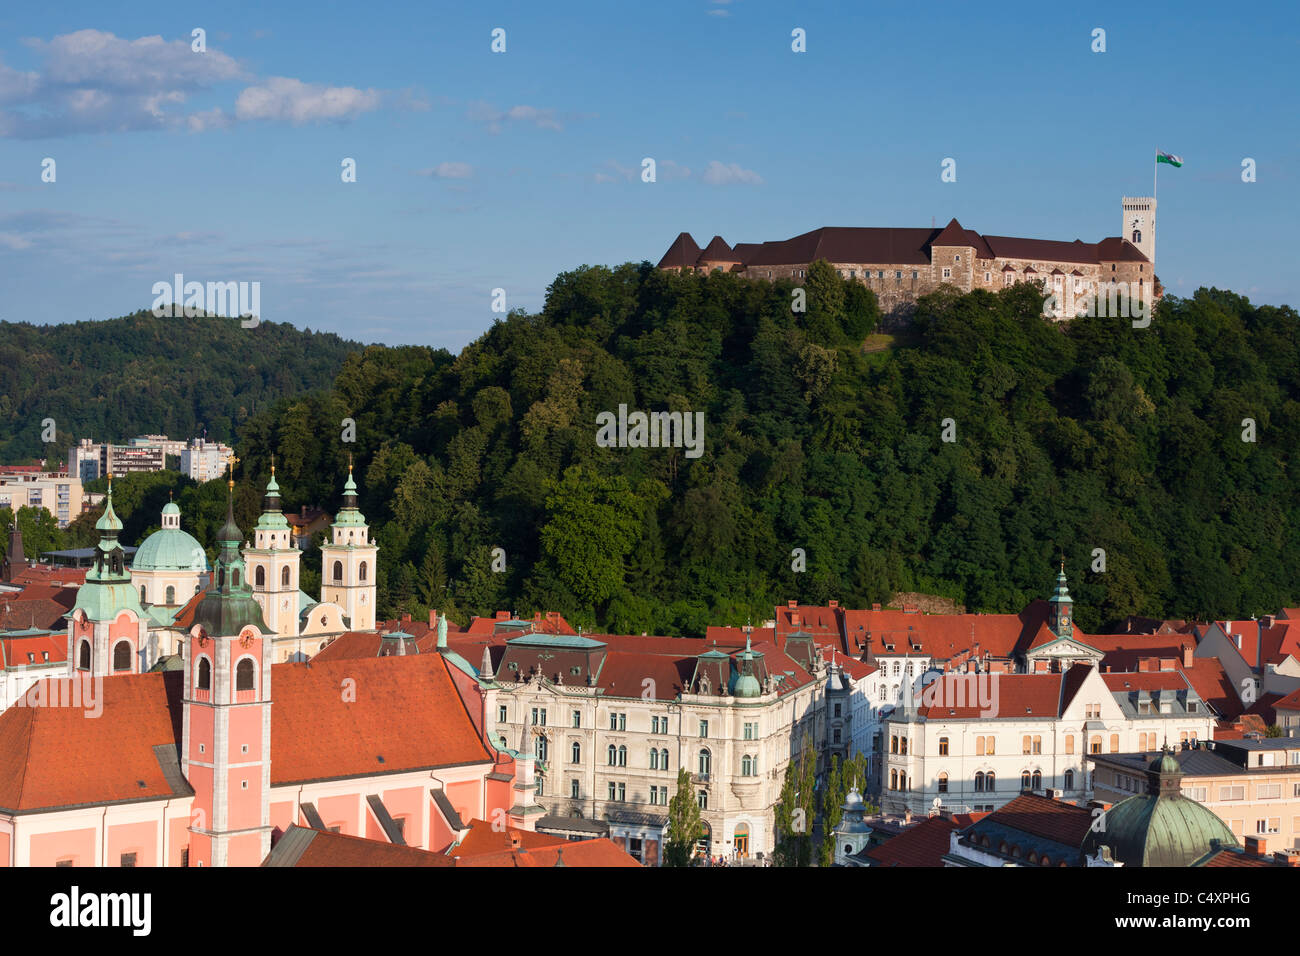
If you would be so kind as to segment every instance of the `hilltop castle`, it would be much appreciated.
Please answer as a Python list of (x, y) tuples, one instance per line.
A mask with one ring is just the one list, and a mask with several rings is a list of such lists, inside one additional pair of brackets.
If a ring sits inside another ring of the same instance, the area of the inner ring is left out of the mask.
[(977, 289), (997, 290), (1022, 282), (1038, 283), (1061, 303), (1059, 318), (1075, 315), (1076, 299), (1114, 283), (1159, 296), (1154, 273), (1156, 199), (1123, 197), (1121, 235), (1091, 243), (981, 235), (953, 219), (943, 228), (824, 227), (786, 240), (730, 245), (716, 235), (702, 251), (688, 232), (677, 236), (657, 266), (661, 269), (676, 271), (729, 271), (754, 279), (801, 279), (812, 262), (824, 258), (846, 278), (863, 282), (876, 294), (884, 314), (906, 313), (917, 298), (947, 283), (965, 292)]

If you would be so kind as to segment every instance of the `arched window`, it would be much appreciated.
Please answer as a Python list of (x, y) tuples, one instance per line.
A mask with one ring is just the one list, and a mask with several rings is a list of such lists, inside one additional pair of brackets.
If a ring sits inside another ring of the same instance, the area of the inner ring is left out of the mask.
[(79, 654), (79, 669), (86, 670), (90, 670), (91, 666), (91, 646), (89, 641), (83, 640), (80, 645)]
[(240, 583), (240, 573), (238, 569), (232, 569), (232, 587), (238, 587)]
[(1140, 230), (1135, 229), (1132, 234), (1132, 241), (1134, 245), (1139, 245), (1142, 240), (1142, 234)]
[(896, 769), (892, 769), (890, 775), (890, 790), (898, 790), (898, 773)]
[(197, 690), (211, 690), (211, 665), (209, 660), (205, 657), (200, 659), (198, 663)]
[(708, 810), (708, 794), (706, 790), (701, 790), (698, 792), (697, 799), (699, 809), (704, 810)]
[(941, 772), (938, 776), (938, 792), (943, 793), (948, 792), (948, 776), (946, 772)]
[(131, 667), (132, 650), (129, 641), (120, 641), (114, 646), (113, 655), (113, 671), (129, 671)]
[(140, 587), (140, 601), (143, 603), (147, 602), (146, 593), (146, 588), (143, 584)]
[(975, 792), (984, 792), (984, 786), (985, 776), (983, 772), (976, 772), (975, 777), (974, 786)]
[(290, 584), (290, 570), (288, 566), (282, 567), (281, 576), (281, 585), (287, 588)]
[(175, 604), (175, 586), (168, 586), (166, 589), (166, 605), (170, 606)]
[(654, 769), (659, 769), (658, 761), (659, 753), (656, 748), (651, 748), (649, 752), (649, 769), (656, 770)]
[(879, 691), (879, 697), (881, 701), (887, 700), (887, 687), (881, 683)]
[(265, 568), (259, 565), (255, 570), (254, 581), (256, 587), (261, 588), (265, 586)]
[(333, 582), (337, 584), (342, 582), (343, 576), (343, 567), (341, 561), (335, 560), (333, 567)]
[(900, 672), (900, 664), (898, 661), (894, 661), (892, 665), (892, 673), (894, 676), (898, 676)]
[(617, 748), (612, 744), (608, 746), (607, 753), (607, 761), (609, 766), (617, 766)]
[(1063, 780), (1063, 786), (1065, 790), (1070, 790), (1074, 789), (1074, 773), (1072, 769), (1068, 769), (1064, 771)]
[(367, 579), (367, 561), (361, 561), (358, 568), (358, 580), (364, 583)]
[(665, 770), (670, 769), (669, 762), (669, 752), (667, 748), (663, 748), (660, 752), (660, 769)]
[(748, 755), (743, 755), (741, 763), (741, 776), (752, 776), (752, 758)]
[(237, 663), (236, 672), (236, 691), (249, 691), (254, 690), (255, 684), (255, 670), (253, 661), (249, 658), (244, 658)]
[(581, 763), (581, 744), (576, 741), (571, 744), (571, 763)]
[(995, 784), (996, 782), (995, 773), (990, 771), (985, 776), (986, 791), (991, 792), (995, 791)]
[(1022, 790), (1030, 789), (1031, 781), (1031, 776), (1029, 771), (1022, 772), (1021, 783)]
[(618, 748), (618, 766), (625, 767), (627, 763), (627, 749), (625, 745), (620, 745)]
[(709, 750), (705, 749), (699, 752), (699, 775), (706, 776), (710, 773), (711, 767), (711, 755)]
[(1032, 788), (1036, 791), (1042, 789), (1042, 776), (1041, 771), (1035, 770), (1032, 775)]

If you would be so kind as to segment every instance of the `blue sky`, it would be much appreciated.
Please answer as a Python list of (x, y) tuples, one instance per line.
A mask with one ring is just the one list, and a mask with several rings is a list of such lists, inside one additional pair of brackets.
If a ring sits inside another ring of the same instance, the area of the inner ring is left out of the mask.
[[(681, 229), (703, 244), (717, 232), (730, 242), (785, 238), (824, 225), (921, 226), (955, 217), (981, 233), (1092, 241), (1119, 233), (1121, 195), (1149, 195), (1156, 147), (1182, 155), (1185, 167), (1161, 167), (1156, 272), (1175, 295), (1217, 284), (1264, 303), (1300, 303), (1291, 232), (1300, 197), (1294, 89), (1300, 42), (1295, 14), (1280, 2), (1230, 8), (1211, 3), (1046, 5), (768, 3), (754, 0), (629, 3), (276, 3), (187, 4), (170, 1), (113, 9), (101, 2), (3, 6), (0, 23), (0, 319), (42, 322), (111, 317), (151, 306), (153, 284), (179, 273), (201, 281), (260, 281), (263, 317), (370, 341), (461, 347), (492, 324), (491, 289), (505, 288), (509, 308), (536, 309), (555, 274), (581, 265), (658, 259)], [(657, 160), (658, 182), (640, 182), (642, 158)], [(341, 182), (342, 158), (357, 160), (357, 183)], [(940, 163), (957, 160), (957, 182), (940, 182)], [(807, 53), (791, 52), (792, 29), (805, 29)], [(1243, 158), (1257, 161), (1257, 182), (1241, 182)], [(491, 30), (506, 30), (506, 53), (491, 52)], [(206, 53), (191, 51), (192, 29), (206, 30)], [(1095, 27), (1106, 29), (1106, 53), (1091, 52)], [(56, 182), (40, 181), (44, 158), (56, 160)]]

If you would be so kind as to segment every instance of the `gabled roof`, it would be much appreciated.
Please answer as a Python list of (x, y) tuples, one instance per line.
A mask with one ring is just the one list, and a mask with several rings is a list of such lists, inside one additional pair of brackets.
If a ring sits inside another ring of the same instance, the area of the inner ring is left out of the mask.
[(517, 841), (518, 845), (529, 851), (543, 847), (568, 844), (567, 837), (506, 826), (503, 830), (497, 830), (487, 821), (480, 819), (470, 820), (468, 832), (460, 842), (447, 851), (451, 857), (470, 857), (511, 851)]

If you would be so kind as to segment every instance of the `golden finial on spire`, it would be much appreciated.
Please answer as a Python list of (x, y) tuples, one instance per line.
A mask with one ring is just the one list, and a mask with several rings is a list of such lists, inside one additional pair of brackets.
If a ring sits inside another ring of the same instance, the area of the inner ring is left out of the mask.
[(232, 453), (225, 460), (227, 464), (228, 480), (228, 487), (233, 490), (233, 466), (239, 463), (241, 461)]
[(348, 456), (348, 460), (349, 464), (348, 463), (349, 474), (351, 474), (353, 470), (353, 463), (352, 454), (349, 450)]
[(271, 473), (273, 477), (275, 473), (275, 468), (274, 455), (272, 452), (271, 457)]

